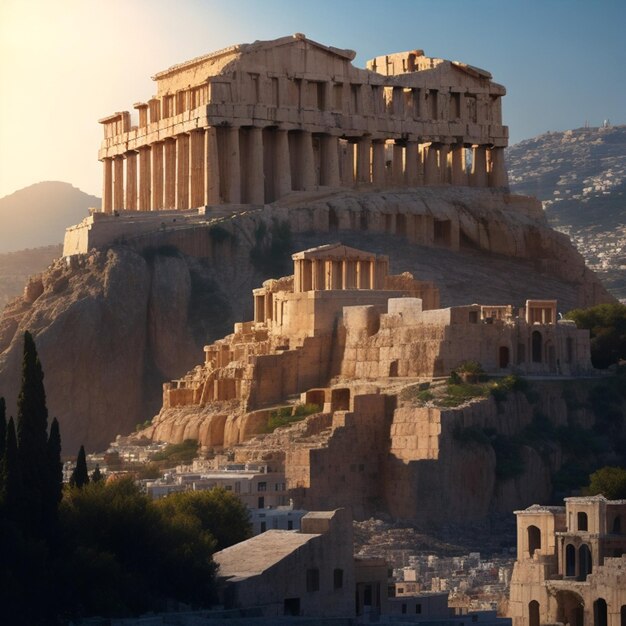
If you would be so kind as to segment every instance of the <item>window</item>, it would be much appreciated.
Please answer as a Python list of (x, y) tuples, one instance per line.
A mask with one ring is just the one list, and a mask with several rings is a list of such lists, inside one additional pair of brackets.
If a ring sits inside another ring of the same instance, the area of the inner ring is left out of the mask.
[(275, 486), (275, 491), (284, 491), (285, 489), (285, 483), (276, 483)]
[(415, 613), (417, 614), (421, 614), (422, 610), (421, 603), (417, 603), (415, 607)]
[(267, 483), (265, 482), (259, 482), (258, 485), (258, 492), (263, 492), (267, 491)]
[(474, 324), (478, 323), (478, 311), (474, 310), (473, 311), (469, 311), (469, 322)]
[(264, 497), (260, 496), (262, 497), (258, 497), (258, 504), (257, 508), (261, 509), (265, 508), (264, 499)]
[(312, 568), (306, 570), (306, 584), (307, 592), (314, 592), (319, 591), (319, 568)]
[(335, 590), (344, 588), (343, 587), (343, 570), (339, 568), (335, 568), (333, 574), (333, 586)]
[(586, 513), (584, 512), (579, 512), (577, 515), (577, 530), (580, 531), (587, 531), (588, 529), (588, 518)]
[(293, 522), (292, 520), (288, 520), (287, 523), (287, 530), (293, 530)]
[(407, 612), (407, 604), (402, 602), (401, 609), (402, 614), (406, 614)]
[(263, 533), (266, 531), (266, 522), (264, 521), (260, 523), (260, 532)]

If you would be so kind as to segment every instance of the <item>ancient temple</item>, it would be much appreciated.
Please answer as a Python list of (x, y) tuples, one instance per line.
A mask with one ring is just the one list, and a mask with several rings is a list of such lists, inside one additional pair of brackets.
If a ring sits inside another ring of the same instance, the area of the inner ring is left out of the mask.
[(222, 204), (265, 204), (296, 191), (369, 185), (375, 188), (447, 185), (486, 187), (507, 187), (503, 153), (509, 134), (501, 119), (501, 100), (506, 88), (493, 82), (488, 72), (459, 62), (427, 57), (419, 50), (379, 57), (368, 62), (365, 70), (351, 65), (356, 52), (323, 45), (298, 34), (290, 37), (233, 46), (184, 62), (154, 75), (158, 93), (147, 102), (135, 103), (136, 113), (118, 112), (99, 120), (105, 132), (98, 158), (103, 162), (103, 212), (170, 209), (185, 210)]

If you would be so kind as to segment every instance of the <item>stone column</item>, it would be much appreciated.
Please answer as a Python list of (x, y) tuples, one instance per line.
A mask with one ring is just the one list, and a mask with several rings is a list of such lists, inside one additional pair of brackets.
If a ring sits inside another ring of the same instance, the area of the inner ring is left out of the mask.
[(156, 142), (151, 145), (150, 155), (151, 157), (151, 192), (150, 205), (152, 212), (163, 208), (163, 154), (164, 146), (163, 142)]
[(373, 142), (372, 147), (372, 181), (375, 186), (384, 186), (386, 181), (385, 180), (385, 140), (378, 140)]
[(426, 149), (426, 155), (424, 167), (424, 184), (427, 186), (433, 186), (439, 183), (438, 149), (438, 144), (431, 143)]
[(204, 198), (204, 204), (207, 206), (220, 204), (219, 166), (217, 140), (217, 130), (213, 127), (207, 127), (204, 132), (204, 148), (203, 152), (204, 160), (204, 180), (203, 184)]
[(403, 185), (405, 182), (404, 172), (403, 145), (397, 142), (394, 142), (392, 150), (392, 180), (394, 185)]
[(264, 204), (264, 176), (262, 128), (258, 127), (252, 127), (248, 131), (247, 175), (245, 183), (246, 187), (246, 202), (253, 204)]
[(419, 184), (418, 171), (418, 144), (414, 141), (407, 141), (406, 146), (406, 184), (410, 187), (414, 187)]
[(132, 211), (137, 210), (137, 152), (128, 152), (126, 158), (126, 209)]
[(139, 149), (139, 184), (138, 209), (141, 211), (150, 211), (151, 187), (151, 149), (149, 146), (145, 146)]
[(358, 139), (357, 144), (357, 158), (356, 177), (358, 183), (370, 183), (370, 161), (371, 139), (365, 136)]
[(125, 206), (124, 197), (124, 160), (123, 156), (119, 155), (114, 158), (113, 165), (114, 169), (113, 194), (113, 211), (119, 211), (123, 210)]
[(113, 209), (113, 162), (111, 158), (103, 158), (103, 181), (102, 204), (102, 212), (110, 214)]
[(283, 197), (292, 191), (291, 184), (291, 170), (289, 146), (288, 135), (288, 131), (284, 129), (277, 129), (274, 131), (275, 147), (274, 156), (275, 160), (273, 168), (274, 178), (274, 193), (276, 199)]
[(369, 263), (370, 281), (370, 289), (375, 290), (373, 289), (377, 289), (376, 278), (376, 261), (374, 257), (373, 259), (371, 259)]
[(204, 187), (204, 170), (205, 166), (204, 147), (204, 129), (198, 129), (190, 132), (188, 140), (189, 156), (189, 208), (196, 208), (204, 205), (205, 196)]
[(312, 138), (311, 132), (305, 131), (298, 132), (299, 146), (299, 163), (301, 170), (299, 178), (302, 185), (302, 189), (307, 190), (313, 189), (315, 185), (315, 165)]
[(226, 192), (227, 202), (234, 204), (241, 204), (241, 180), (240, 157), (239, 127), (229, 127), (227, 131), (226, 142), (227, 145), (226, 152), (227, 169), (226, 174)]
[(189, 209), (189, 135), (185, 134), (176, 135), (176, 199), (175, 208), (178, 210), (184, 210)]
[(340, 186), (340, 179), (338, 153), (338, 137), (330, 135), (323, 135), (321, 142), (321, 184), (325, 186), (336, 187)]
[(449, 144), (444, 143), (440, 145), (439, 156), (439, 168), (440, 184), (447, 184), (450, 182), (449, 165), (449, 158), (450, 148)]
[(345, 150), (342, 150), (342, 186), (346, 187), (350, 187), (354, 186), (355, 178), (354, 173), (354, 143), (349, 142), (344, 145)]
[(504, 147), (494, 147), (490, 149), (491, 160), (490, 185), (492, 187), (508, 187), (508, 176), (505, 164), (504, 151)]
[(486, 152), (486, 147), (481, 145), (475, 145), (473, 148), (473, 156), (472, 171), (470, 179), (470, 185), (477, 187), (487, 187), (487, 181)]
[(174, 209), (176, 205), (176, 140), (173, 138), (167, 138), (164, 143), (164, 198), (163, 209)]
[(452, 150), (451, 177), (451, 184), (455, 186), (467, 186), (468, 182), (467, 177), (465, 157), (465, 148), (463, 143), (453, 145)]

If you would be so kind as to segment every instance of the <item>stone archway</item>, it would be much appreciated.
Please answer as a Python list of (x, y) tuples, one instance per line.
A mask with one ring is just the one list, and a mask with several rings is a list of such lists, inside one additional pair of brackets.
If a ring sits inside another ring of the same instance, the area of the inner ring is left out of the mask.
[(529, 626), (540, 626), (540, 606), (538, 601), (534, 600), (529, 603), (528, 608), (529, 622)]
[(594, 626), (607, 626), (608, 622), (607, 611), (607, 605), (606, 601), (602, 598), (598, 598), (593, 604), (593, 608)]
[(529, 525), (527, 529), (528, 546), (529, 556), (533, 557), (535, 550), (541, 549), (541, 532), (539, 528), (533, 525)]
[(571, 626), (584, 626), (584, 601), (580, 595), (571, 591), (559, 590), (556, 595), (557, 605), (557, 617), (556, 621)]
[(542, 347), (543, 339), (541, 333), (538, 331), (533, 331), (531, 336), (532, 352), (532, 362), (537, 363), (542, 363)]
[(586, 580), (588, 574), (592, 573), (592, 557), (591, 552), (587, 544), (582, 544), (579, 548), (578, 552), (579, 572), (579, 580), (584, 581)]

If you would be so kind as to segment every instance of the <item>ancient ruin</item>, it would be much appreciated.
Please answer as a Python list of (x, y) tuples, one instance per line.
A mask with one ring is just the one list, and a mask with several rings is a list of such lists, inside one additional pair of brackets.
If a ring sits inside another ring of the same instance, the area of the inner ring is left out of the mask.
[(580, 626), (591, 624), (598, 626), (623, 626), (626, 622), (626, 500), (611, 501), (600, 495), (591, 497), (571, 497), (565, 499), (565, 506), (545, 506), (535, 505), (517, 512), (517, 558), (511, 583), (509, 614), (513, 619), (513, 626), (535, 626), (558, 623)]
[(105, 133), (99, 156), (103, 164), (103, 211), (149, 211), (209, 207), (223, 203), (259, 205), (277, 200), (295, 190), (348, 187), (364, 184), (377, 186), (460, 185), (507, 187), (503, 153), (509, 131), (501, 121), (501, 99), (506, 89), (492, 81), (489, 72), (463, 63), (427, 57), (421, 49), (379, 57), (368, 62), (365, 70), (351, 65), (356, 53), (317, 43), (298, 33), (291, 37), (236, 45), (172, 66), (154, 76), (158, 93), (146, 103), (134, 104), (139, 120), (133, 125), (129, 111), (115, 113), (100, 120)]

